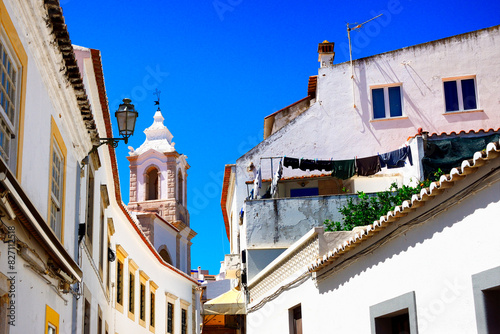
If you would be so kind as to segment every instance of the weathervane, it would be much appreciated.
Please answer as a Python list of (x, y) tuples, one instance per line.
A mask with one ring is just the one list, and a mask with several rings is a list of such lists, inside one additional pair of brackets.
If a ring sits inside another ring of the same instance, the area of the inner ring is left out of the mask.
[(153, 94), (157, 96), (157, 100), (155, 101), (154, 101), (156, 106), (157, 105), (158, 105), (158, 109), (156, 110), (160, 111), (160, 98), (161, 90), (160, 92), (157, 88)]

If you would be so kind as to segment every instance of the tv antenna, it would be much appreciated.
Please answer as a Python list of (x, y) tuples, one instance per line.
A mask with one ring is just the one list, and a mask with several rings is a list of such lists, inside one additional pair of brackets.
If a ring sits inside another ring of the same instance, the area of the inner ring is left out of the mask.
[(153, 105), (158, 105), (158, 109), (156, 110), (160, 111), (160, 97), (161, 91), (160, 91), (156, 88), (155, 92), (152, 94), (157, 96), (157, 100), (154, 101), (155, 104)]
[(351, 70), (352, 89), (353, 91), (353, 108), (356, 108), (355, 99), (355, 86), (354, 88), (355, 80), (353, 67), (352, 58), (352, 51), (350, 34), (351, 30), (358, 30), (365, 24), (383, 15), (384, 14), (380, 14), (360, 24), (355, 23), (350, 25), (354, 25), (355, 26), (351, 28), (349, 23), (347, 23), (347, 31), (349, 43), (350, 62)]

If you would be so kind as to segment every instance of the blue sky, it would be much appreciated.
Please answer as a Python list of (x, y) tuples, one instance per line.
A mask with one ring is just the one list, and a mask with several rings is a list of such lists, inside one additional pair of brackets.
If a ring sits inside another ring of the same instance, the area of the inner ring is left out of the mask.
[(306, 96), (308, 77), (317, 74), (317, 45), (325, 39), (335, 43), (335, 64), (349, 60), (346, 23), (361, 23), (381, 13), (385, 14), (352, 34), (354, 59), (372, 55), (500, 24), (500, 1), (495, 0), (474, 2), (460, 0), (430, 1), (403, 0), (377, 1), (264, 1), (260, 0), (144, 1), (60, 0), (73, 44), (101, 50), (110, 111), (116, 110), (122, 98), (130, 97), (140, 113), (135, 133), (128, 145), (120, 144), (117, 153), (123, 201), (128, 204), (129, 174), (126, 146), (139, 147), (146, 138), (142, 131), (152, 124), (155, 110), (153, 91), (161, 90), (161, 106), (166, 124), (174, 136), (177, 151), (187, 155), (191, 168), (188, 172), (188, 206), (191, 216), (191, 226), (198, 234), (192, 241), (192, 267), (201, 266), (216, 275), (225, 253), (229, 253), (229, 244), (225, 233), (220, 203), (224, 165), (230, 164), (262, 140), (264, 117)]

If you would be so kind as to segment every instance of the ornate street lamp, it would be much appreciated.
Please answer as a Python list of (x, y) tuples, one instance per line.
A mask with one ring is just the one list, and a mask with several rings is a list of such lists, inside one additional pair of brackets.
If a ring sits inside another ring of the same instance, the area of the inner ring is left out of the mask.
[(97, 150), (97, 148), (104, 144), (110, 145), (115, 149), (118, 145), (119, 141), (122, 140), (127, 144), (128, 143), (128, 139), (134, 132), (136, 120), (138, 113), (135, 109), (133, 104), (131, 104), (131, 100), (125, 97), (122, 104), (120, 104), (118, 109), (115, 113), (115, 117), (117, 118), (119, 133), (123, 138), (99, 138), (100, 144), (94, 146), (93, 151)]

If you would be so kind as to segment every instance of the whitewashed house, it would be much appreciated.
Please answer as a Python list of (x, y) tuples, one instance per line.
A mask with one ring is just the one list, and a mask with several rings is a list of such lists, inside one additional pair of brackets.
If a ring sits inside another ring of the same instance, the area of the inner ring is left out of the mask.
[(1, 116), (0, 147), (1, 228), (3, 241), (0, 247), (0, 277), (1, 310), (0, 325), (2, 333), (72, 333), (76, 325), (78, 288), (83, 280), (84, 274), (79, 262), (78, 240), (80, 179), (82, 162), (89, 153), (98, 137), (97, 129), (90, 110), (90, 105), (61, 13), (60, 7), (54, 2), (7, 1), (0, 1), (2, 80), (0, 91)]
[[(198, 283), (182, 270), (175, 267), (171, 259), (177, 259), (176, 263), (180, 267), (179, 258), (183, 258), (186, 267), (188, 250), (179, 248), (179, 230), (165, 219), (150, 211), (141, 216), (138, 212), (129, 212), (122, 202), (120, 192), (116, 158), (114, 148), (105, 144), (89, 155), (81, 175), (85, 179), (81, 197), (87, 199), (81, 203), (81, 219), (86, 225), (79, 245), (81, 266), (84, 273), (81, 292), (83, 296), (79, 299), (77, 323), (83, 324), (74, 329), (78, 333), (147, 333), (161, 331), (167, 333), (199, 333), (199, 297), (200, 291)], [(92, 105), (98, 130), (106, 138), (114, 138), (111, 128), (111, 117), (107, 102), (102, 65), (99, 51), (80, 47), (74, 47), (77, 58)], [(156, 238), (152, 238), (154, 230), (145, 229), (144, 218), (154, 214), (152, 221), (159, 221), (165, 230), (169, 228), (174, 231), (173, 237), (166, 236), (157, 226)], [(161, 117), (161, 113), (157, 112), (156, 118)], [(166, 182), (161, 184), (166, 190)], [(161, 245), (155, 248), (155, 242)], [(131, 103), (125, 99), (124, 104)]]
[(108, 107), (100, 51), (72, 45), (59, 2), (54, 0), (36, 2), (0, 0), (0, 48), (2, 81), (0, 85), (0, 233), (3, 242), (0, 249), (0, 333), (19, 333), (196, 333), (200, 333), (199, 300), (199, 284), (187, 274), (190, 240), (196, 233), (170, 222), (174, 240), (158, 238), (175, 262), (167, 260), (144, 232), (139, 220), (127, 210), (121, 199), (115, 152), (111, 146), (102, 144), (101, 138), (113, 138), (110, 113)]
[(473, 160), (466, 160), (458, 167), (404, 204), (371, 225), (348, 232), (323, 232), (322, 228), (313, 229), (290, 247), (249, 282), (249, 303), (247, 312), (247, 333), (318, 333), (322, 332), (357, 333), (494, 333), (500, 329), (500, 323), (496, 315), (499, 310), (500, 272), (499, 243), (489, 241), (487, 236), (498, 229), (497, 217), (500, 212), (500, 143), (497, 139), (475, 154)]
[[(239, 265), (227, 268), (237, 273), (242, 270), (232, 284), (248, 288), (247, 329), (249, 333), (265, 328), (271, 333), (288, 332), (289, 327), (284, 328), (270, 318), (259, 325), (257, 320), (264, 317), (262, 306), (268, 304), (274, 316), (297, 318), (302, 310), (289, 311), (295, 305), (275, 303), (292, 297), (300, 304), (301, 297), (311, 296), (308, 313), (314, 312), (332, 296), (319, 290), (313, 283), (302, 283), (316, 290), (283, 292), (284, 297), (276, 298), (272, 289), (263, 280), (278, 282), (277, 277), (289, 277), (282, 283), (271, 286), (288, 291), (290, 287), (311, 279), (306, 267), (310, 261), (324, 255), (341, 237), (323, 233), (313, 228), (323, 226), (324, 219), (341, 220), (338, 210), (359, 191), (370, 193), (387, 190), (391, 183), (413, 184), (427, 177), (440, 166), (447, 172), (484, 148), (489, 141), (497, 141), (500, 122), (497, 110), (500, 62), (495, 55), (499, 53), (500, 26), (489, 28), (401, 49), (353, 61), (352, 76), (350, 63), (334, 64), (334, 44), (326, 41), (318, 46), (320, 68), (317, 76), (310, 77), (307, 97), (265, 118), (264, 123), (264, 140), (237, 160), (235, 165), (226, 165), (221, 202), (224, 220), (233, 256), (240, 257)], [(412, 163), (405, 155), (404, 162), (396, 168), (385, 168), (364, 176), (358, 168), (343, 177), (332, 177), (332, 171), (315, 167), (322, 163), (369, 158), (398, 150), (407, 150), (411, 150)], [(342, 288), (345, 284), (332, 289), (340, 292), (331, 303), (351, 305), (348, 297), (361, 292)], [(297, 158), (284, 168), (275, 192), (270, 194), (269, 187), (280, 162), (287, 158)], [(317, 319), (312, 327), (303, 327), (306, 332), (318, 332), (328, 317), (326, 307), (321, 322)], [(285, 276), (273, 272), (284, 263), (288, 263)], [(456, 147), (464, 149), (452, 159), (448, 156)], [(254, 186), (256, 177), (261, 172), (262, 187)], [(462, 275), (472, 275), (474, 270), (470, 266)], [(479, 271), (495, 265), (485, 263)], [(448, 159), (437, 158), (441, 151)], [(383, 279), (385, 266), (378, 275)], [(447, 152), (443, 144), (450, 144)], [(398, 285), (388, 279), (389, 284)]]

